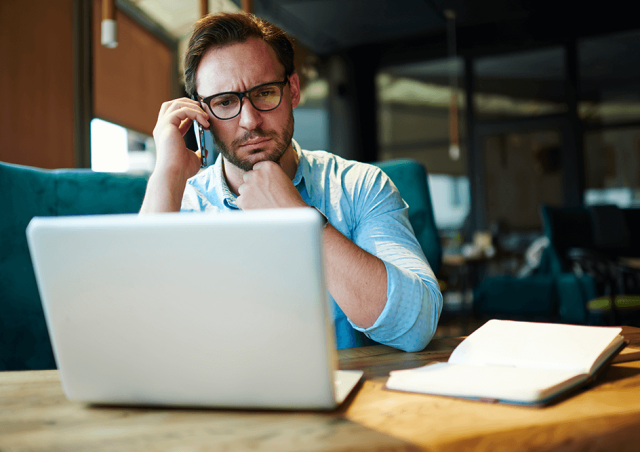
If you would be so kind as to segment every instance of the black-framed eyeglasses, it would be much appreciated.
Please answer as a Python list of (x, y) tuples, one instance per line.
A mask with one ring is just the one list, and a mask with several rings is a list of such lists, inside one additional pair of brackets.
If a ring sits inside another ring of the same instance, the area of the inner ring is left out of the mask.
[(275, 109), (280, 105), (284, 86), (289, 82), (288, 77), (283, 81), (270, 82), (256, 86), (245, 92), (225, 92), (213, 95), (206, 98), (200, 98), (202, 102), (208, 105), (213, 115), (217, 118), (223, 120), (231, 119), (239, 115), (242, 107), (242, 101), (244, 97), (248, 98), (254, 108), (260, 111), (270, 111)]

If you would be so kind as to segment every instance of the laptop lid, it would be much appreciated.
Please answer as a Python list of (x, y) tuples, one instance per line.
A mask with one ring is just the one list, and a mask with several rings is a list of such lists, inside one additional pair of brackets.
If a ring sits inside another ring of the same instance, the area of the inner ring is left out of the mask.
[(213, 214), (116, 215), (33, 218), (26, 231), (51, 340), (65, 393), (70, 400), (109, 404), (160, 405), (302, 409), (332, 408), (336, 405), (334, 379), (336, 361), (335, 340), (324, 283), (320, 215), (312, 209), (281, 209)]

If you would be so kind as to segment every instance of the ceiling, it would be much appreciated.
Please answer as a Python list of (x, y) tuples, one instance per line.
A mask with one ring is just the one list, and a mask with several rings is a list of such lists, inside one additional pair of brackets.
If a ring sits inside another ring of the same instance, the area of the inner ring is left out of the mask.
[(415, 37), (445, 31), (446, 27), (445, 9), (455, 11), (459, 26), (466, 26), (520, 18), (527, 16), (527, 11), (520, 0), (493, 0), (489, 1), (457, 0), (253, 0), (255, 13), (280, 25), (318, 54), (330, 54), (356, 47)]
[[(327, 55), (365, 46), (376, 46), (420, 40), (427, 46), (440, 43), (446, 31), (445, 10), (455, 12), (458, 35), (458, 46), (461, 50), (480, 51), (483, 45), (530, 46), (546, 42), (555, 42), (574, 37), (637, 28), (632, 3), (613, 0), (597, 7), (588, 7), (569, 2), (521, 0), (252, 0), (253, 12), (280, 26), (318, 55)], [(188, 36), (199, 13), (199, 0), (127, 0), (147, 13), (178, 39)], [(209, 0), (209, 12), (240, 10), (242, 0)]]
[[(198, 20), (200, 12), (199, 10), (200, 4), (199, 0), (128, 0), (128, 2), (136, 6), (154, 20), (171, 35), (176, 39), (181, 40), (186, 39), (190, 36), (194, 23)], [(214, 12), (225, 11), (229, 12), (238, 11), (240, 8), (230, 0), (208, 0), (209, 8), (209, 12)]]
[[(510, 79), (520, 85), (527, 80), (537, 90), (547, 82), (549, 98), (562, 97), (563, 55), (561, 46), (578, 39), (578, 50), (582, 78), (606, 83), (613, 91), (621, 82), (626, 86), (640, 79), (640, 34), (627, 31), (639, 29), (629, 3), (612, 0), (598, 7), (575, 6), (569, 2), (521, 0), (252, 0), (254, 13), (282, 27), (300, 43), (319, 56), (348, 52), (374, 60), (379, 68), (387, 68), (396, 75), (431, 81), (438, 77), (447, 78), (451, 72), (449, 64), (438, 64), (437, 60), (447, 57), (447, 11), (455, 11), (456, 47), (459, 54), (477, 57), (476, 71), (498, 90), (508, 88), (501, 79)], [(125, 0), (143, 11), (184, 45), (199, 14), (199, 0)], [(242, 0), (209, 0), (209, 12), (240, 10)], [(588, 38), (614, 32), (623, 32), (603, 47), (600, 42)], [(609, 63), (612, 51), (617, 55), (615, 67)], [(592, 91), (602, 92), (602, 87), (595, 86)], [(592, 88), (584, 86), (586, 95)]]

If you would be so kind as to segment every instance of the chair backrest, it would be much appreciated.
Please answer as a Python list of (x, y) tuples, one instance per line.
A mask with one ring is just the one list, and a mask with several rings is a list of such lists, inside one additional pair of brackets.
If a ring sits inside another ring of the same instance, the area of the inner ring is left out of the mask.
[(640, 257), (640, 233), (637, 232), (640, 231), (640, 208), (626, 208), (621, 210), (624, 217), (626, 226), (630, 233), (630, 240), (627, 257)]
[(427, 177), (427, 171), (421, 163), (408, 159), (398, 159), (374, 163), (390, 177), (409, 206), (409, 218), (415, 234), (436, 276), (440, 270), (442, 259), (442, 249), (440, 239), (436, 225)]
[(147, 177), (101, 173), (78, 169), (44, 170), (0, 162), (0, 266), (0, 370), (51, 369), (55, 365), (25, 234), (28, 223), (35, 216), (46, 216), (87, 214), (132, 213), (139, 211), (146, 188)]
[(591, 217), (589, 212), (585, 207), (565, 208), (559, 208), (547, 206), (542, 206), (541, 211), (544, 233), (549, 239), (554, 262), (552, 266), (558, 267), (552, 269), (556, 272), (565, 271), (571, 271), (571, 265), (567, 256), (567, 253), (570, 248), (580, 248), (593, 249), (594, 246)]
[(629, 248), (631, 241), (631, 235), (626, 223), (624, 214), (618, 206), (614, 205), (596, 205), (588, 208), (591, 217), (594, 245), (598, 250), (614, 254), (624, 255), (625, 250)]

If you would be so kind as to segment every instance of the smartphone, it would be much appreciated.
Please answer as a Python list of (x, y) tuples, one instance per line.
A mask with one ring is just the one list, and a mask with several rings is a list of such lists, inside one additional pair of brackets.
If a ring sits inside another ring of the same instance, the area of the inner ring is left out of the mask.
[(205, 137), (204, 130), (201, 124), (194, 120), (194, 128), (196, 136), (196, 139), (198, 143), (198, 149), (201, 153), (201, 168), (205, 168), (207, 165), (206, 160), (206, 156), (207, 152), (205, 146)]
[[(206, 160), (207, 156), (207, 152), (205, 146), (205, 137), (204, 130), (202, 126), (198, 121), (194, 120), (194, 131), (196, 136), (196, 140), (198, 145), (198, 149), (201, 153), (201, 168), (205, 168), (207, 165)], [(196, 97), (192, 96), (193, 101), (197, 101)]]

